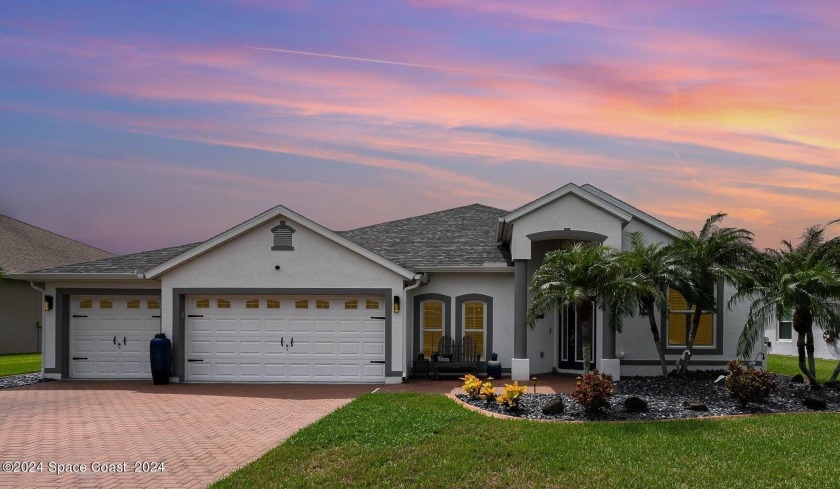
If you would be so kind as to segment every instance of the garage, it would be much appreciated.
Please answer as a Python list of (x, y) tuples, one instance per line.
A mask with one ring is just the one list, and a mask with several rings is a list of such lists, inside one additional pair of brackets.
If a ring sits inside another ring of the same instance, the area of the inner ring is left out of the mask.
[(70, 377), (80, 379), (142, 379), (151, 378), (149, 363), (149, 342), (160, 330), (160, 301), (158, 297), (138, 296), (70, 296), (70, 326), (69, 330), (70, 366)]
[(315, 382), (380, 383), (385, 381), (386, 341), (385, 300), (383, 296), (352, 295), (331, 296), (317, 295), (274, 296), (268, 295), (243, 296), (191, 295), (186, 297), (186, 380), (190, 382)]

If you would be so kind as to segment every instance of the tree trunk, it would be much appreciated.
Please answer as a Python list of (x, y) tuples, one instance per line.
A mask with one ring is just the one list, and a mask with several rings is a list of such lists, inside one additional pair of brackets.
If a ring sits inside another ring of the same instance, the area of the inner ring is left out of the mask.
[(583, 368), (584, 372), (590, 372), (591, 368), (591, 363), (590, 359), (591, 355), (592, 335), (591, 327), (592, 307), (591, 302), (587, 302), (578, 306), (578, 316), (581, 322), (581, 334), (583, 362)]
[(812, 377), (816, 380), (815, 357), (814, 353), (815, 349), (813, 331), (811, 328), (806, 334), (806, 351), (808, 362), (808, 366)]
[(806, 306), (799, 305), (794, 310), (792, 321), (792, 327), (797, 333), (797, 347), (799, 363), (799, 367), (802, 372), (808, 379), (812, 386), (817, 386), (817, 381), (815, 375), (814, 345), (813, 332), (813, 317), (809, 308)]
[(816, 385), (817, 381), (806, 366), (806, 337), (807, 333), (797, 331), (797, 346), (799, 365), (801, 371), (808, 379), (811, 385)]
[(691, 325), (686, 342), (686, 350), (689, 352), (680, 365), (679, 375), (685, 375), (688, 370), (688, 366), (693, 353), (694, 342), (700, 323), (702, 314), (702, 310), (700, 306), (696, 304), (694, 311)]
[(667, 377), (668, 373), (667, 368), (667, 363), (665, 358), (664, 347), (659, 334), (659, 331), (654, 313), (654, 308), (652, 304), (646, 302), (644, 305), (647, 317), (648, 315), (652, 335), (659, 357), (663, 377)]

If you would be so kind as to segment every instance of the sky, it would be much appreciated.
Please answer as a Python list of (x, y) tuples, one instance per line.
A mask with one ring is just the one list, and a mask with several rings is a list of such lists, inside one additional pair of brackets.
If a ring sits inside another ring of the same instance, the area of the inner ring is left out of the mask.
[[(116, 253), (128, 253), (205, 240), (280, 203), (333, 230), (343, 230), (474, 203), (511, 210), (569, 183), (590, 183), (680, 229), (697, 230), (711, 213), (727, 212), (724, 224), (752, 229), (759, 247), (776, 247), (781, 239), (796, 240), (805, 227), (840, 218), (840, 3), (829, 1), (613, 1), (294, 1), (52, 2), (3, 0), (0, 18), (0, 213)], [(840, 225), (833, 225), (828, 236), (840, 235)]]

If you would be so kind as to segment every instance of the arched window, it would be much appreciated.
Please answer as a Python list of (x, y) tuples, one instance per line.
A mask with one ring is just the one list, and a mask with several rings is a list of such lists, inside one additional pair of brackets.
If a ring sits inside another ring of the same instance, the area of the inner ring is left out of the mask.
[(464, 332), (464, 336), (470, 337), (474, 340), (477, 352), (485, 352), (486, 326), (487, 322), (486, 317), (487, 308), (485, 303), (480, 301), (468, 301), (463, 303)]
[(442, 301), (434, 300), (428, 300), (421, 303), (420, 319), (421, 323), (421, 332), (420, 336), (421, 342), (420, 349), (428, 359), (437, 350), (440, 339), (443, 335), (443, 329), (444, 323), (443, 319), (444, 305)]

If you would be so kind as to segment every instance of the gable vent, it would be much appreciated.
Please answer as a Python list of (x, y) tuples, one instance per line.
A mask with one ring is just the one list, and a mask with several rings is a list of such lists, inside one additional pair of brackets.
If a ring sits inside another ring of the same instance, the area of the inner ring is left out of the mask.
[(272, 228), (271, 231), (273, 235), (273, 243), (272, 250), (294, 250), (292, 239), (292, 235), (295, 231), (292, 227), (288, 226), (285, 221), (281, 221), (280, 224)]

